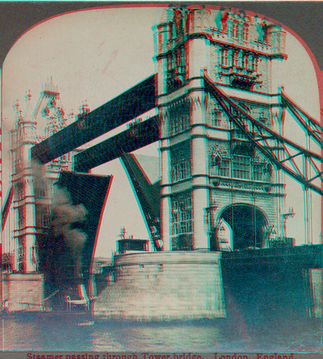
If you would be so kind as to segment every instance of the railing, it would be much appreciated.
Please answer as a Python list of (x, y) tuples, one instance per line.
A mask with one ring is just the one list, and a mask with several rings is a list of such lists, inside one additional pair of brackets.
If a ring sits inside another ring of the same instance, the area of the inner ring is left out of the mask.
[(317, 254), (321, 254), (323, 250), (323, 245), (306, 245), (302, 246), (298, 246), (281, 248), (252, 249), (247, 249), (238, 251), (226, 252), (221, 253), (224, 260), (229, 259), (236, 259), (259, 258), (264, 258), (284, 256), (286, 257), (293, 256), (300, 256)]

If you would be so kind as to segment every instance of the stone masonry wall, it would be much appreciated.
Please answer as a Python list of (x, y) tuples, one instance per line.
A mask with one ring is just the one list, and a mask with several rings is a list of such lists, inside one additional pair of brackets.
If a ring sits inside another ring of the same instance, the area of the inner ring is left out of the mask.
[[(44, 282), (43, 275), (39, 274), (2, 274), (1, 282), (2, 286), (2, 305), (4, 309), (10, 312), (26, 310), (29, 311), (39, 311), (43, 309), (42, 304), (43, 304), (42, 300), (44, 299), (43, 292), (43, 286)], [(31, 303), (29, 304), (23, 304), (21, 303)]]
[(220, 261), (221, 253), (201, 251), (191, 252), (177, 251), (175, 252), (160, 252), (136, 254), (130, 254), (116, 257), (115, 264), (115, 281), (104, 290), (94, 304), (93, 313), (96, 317), (144, 321), (157, 320), (188, 319), (210, 318), (225, 317), (225, 310)]

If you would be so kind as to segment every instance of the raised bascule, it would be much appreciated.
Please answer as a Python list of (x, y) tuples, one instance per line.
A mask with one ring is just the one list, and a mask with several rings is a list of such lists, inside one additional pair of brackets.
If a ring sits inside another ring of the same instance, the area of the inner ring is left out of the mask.
[[(43, 164), (69, 153), (82, 145), (123, 124), (133, 120), (125, 131), (74, 155), (73, 171), (84, 174), (92, 168), (118, 157), (122, 159), (132, 181), (151, 235), (151, 252), (117, 255), (114, 259), (114, 279), (95, 300), (92, 309), (96, 317), (152, 320), (224, 317), (228, 315), (228, 292), (231, 297), (243, 295), (244, 283), (261, 281), (262, 276), (267, 278), (260, 295), (255, 294), (255, 299), (273, 289), (273, 305), (278, 305), (279, 290), (286, 290), (294, 300), (291, 311), (301, 311), (306, 316), (322, 317), (322, 308), (319, 303), (322, 287), (322, 249), (320, 245), (296, 248), (284, 232), (284, 218), (283, 207), (284, 194), (283, 172), (303, 185), (305, 200), (308, 206), (310, 189), (322, 195), (322, 157), (309, 146), (284, 138), (284, 120), (287, 110), (315, 147), (322, 148), (321, 134), (323, 127), (292, 101), (282, 90), (279, 84), (281, 65), (286, 59), (285, 41), (286, 33), (280, 26), (260, 17), (249, 15), (242, 11), (222, 8), (210, 9), (184, 7), (165, 9), (161, 21), (156, 27), (157, 49), (156, 57), (157, 73), (94, 111), (81, 115), (78, 120), (31, 148), (32, 158)], [(130, 152), (160, 140), (160, 182), (152, 185), (146, 181)], [(283, 280), (277, 282), (277, 274), (284, 266)], [(27, 241), (23, 244), (27, 251), (36, 245)], [(33, 272), (26, 256), (25, 272)], [(306, 228), (306, 244), (310, 243), (310, 229)], [(288, 282), (288, 277), (293, 277), (293, 283)], [(109, 188), (110, 178), (104, 188)], [(87, 175), (79, 175), (85, 180)]]

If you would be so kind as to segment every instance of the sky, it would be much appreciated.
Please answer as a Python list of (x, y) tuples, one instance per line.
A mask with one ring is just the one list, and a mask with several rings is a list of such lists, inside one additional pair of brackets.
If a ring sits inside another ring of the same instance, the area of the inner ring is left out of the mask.
[[(32, 96), (32, 108), (36, 105), (44, 84), (52, 77), (53, 81), (58, 87), (65, 112), (72, 110), (77, 113), (80, 105), (86, 101), (91, 109), (96, 108), (156, 72), (154, 57), (155, 42), (152, 29), (160, 17), (160, 7), (137, 7), (107, 8), (79, 11), (59, 16), (43, 22), (21, 36), (8, 54), (4, 63), (2, 73), (3, 150), (3, 177), (4, 197), (7, 192), (10, 172), (8, 164), (8, 131), (13, 127), (15, 118), (12, 104), (17, 100), (23, 105), (26, 92), (30, 89)], [(122, 226), (126, 228), (128, 234), (138, 238), (148, 238), (148, 233), (130, 184), (119, 160), (116, 160), (92, 170), (92, 173), (113, 175), (113, 180), (108, 200), (103, 215), (95, 256), (109, 256), (115, 249), (115, 244)], [(311, 58), (300, 44), (292, 35), (288, 34), (286, 49), (289, 57), (282, 66), (282, 75), (274, 79), (274, 85), (284, 85), (286, 93), (313, 116), (319, 119), (319, 101), (315, 73)], [(292, 206), (297, 213), (295, 217), (287, 221), (287, 230), (291, 236), (302, 238), (303, 208), (303, 194), (300, 188), (288, 182), (285, 210)], [(140, 155), (149, 155), (155, 157), (154, 179), (158, 178), (158, 144), (139, 150)], [(319, 241), (320, 210), (312, 212), (316, 214), (315, 223), (314, 240)], [(289, 137), (296, 139), (299, 136), (292, 123), (287, 119)], [(317, 198), (314, 202), (314, 210), (319, 206)]]

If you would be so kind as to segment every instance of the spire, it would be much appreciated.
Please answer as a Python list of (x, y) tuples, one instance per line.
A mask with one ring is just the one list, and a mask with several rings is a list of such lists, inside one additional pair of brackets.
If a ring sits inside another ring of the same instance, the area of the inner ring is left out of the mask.
[(21, 107), (19, 103), (19, 100), (17, 99), (13, 106), (14, 108), (14, 110), (16, 114), (16, 123), (22, 122), (23, 118), (22, 117), (22, 111)]
[(59, 95), (58, 88), (57, 84), (56, 86), (54, 85), (52, 75), (47, 83), (45, 83), (43, 92), (46, 93), (52, 93), (57, 95), (58, 97)]
[(25, 95), (26, 101), (26, 106), (24, 116), (24, 122), (36, 123), (36, 122), (33, 117), (31, 103), (31, 98), (32, 96), (30, 90), (28, 90), (26, 96)]

